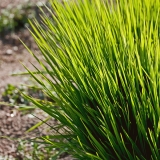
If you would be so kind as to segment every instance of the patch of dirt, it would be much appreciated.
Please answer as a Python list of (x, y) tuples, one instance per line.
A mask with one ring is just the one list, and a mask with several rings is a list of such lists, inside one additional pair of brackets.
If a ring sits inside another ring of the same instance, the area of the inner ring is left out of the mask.
[[(28, 69), (34, 70), (33, 64), (37, 66), (39, 65), (33, 57), (32, 57), (19, 40), (19, 38), (35, 53), (41, 58), (38, 54), (38, 48), (30, 34), (28, 30), (24, 28), (18, 31), (6, 34), (0, 35), (0, 99), (2, 93), (7, 85), (10, 84), (18, 86), (22, 84), (29, 84), (29, 76), (12, 76), (12, 74), (22, 72), (26, 72), (25, 68), (23, 67), (22, 62)], [(43, 125), (43, 126), (30, 133), (26, 134), (25, 131), (38, 122), (40, 120), (32, 116), (28, 113), (24, 115), (22, 112), (18, 111), (16, 107), (11, 107), (0, 105), (0, 160), (5, 158), (1, 158), (2, 155), (7, 156), (9, 160), (12, 160), (12, 158), (17, 158), (17, 160), (23, 160), (23, 156), (19, 152), (17, 148), (20, 143), (19, 139), (23, 140), (27, 138), (37, 137), (38, 136), (45, 135), (49, 132), (47, 131), (48, 127), (47, 125)], [(0, 10), (5, 8), (9, 5), (15, 6), (22, 3), (28, 3), (28, 0), (0, 0)], [(43, 119), (48, 116), (45, 113), (37, 109), (36, 109), (33, 114), (38, 116), (38, 118)], [(66, 155), (59, 160), (71, 160), (72, 158)], [(52, 118), (51, 122), (52, 126), (58, 122)], [(26, 143), (27, 148), (31, 147), (29, 143)], [(38, 0), (32, 0), (35, 3), (40, 1)], [(40, 0), (45, 1), (47, 0)]]
[[(39, 122), (39, 120), (29, 114), (24, 114), (16, 109), (15, 107), (0, 106), (0, 111), (1, 109), (0, 116), (0, 137), (1, 135), (0, 142), (0, 155), (7, 156), (11, 159), (11, 155), (13, 158), (17, 158), (19, 160), (21, 156), (22, 157), (24, 158), (22, 154), (19, 152), (18, 147), (22, 141), (28, 138), (33, 138), (39, 136), (45, 135), (46, 133), (45, 128), (48, 128), (45, 126), (41, 127), (32, 132), (31, 132), (27, 134), (25, 132), (34, 125)], [(23, 145), (22, 147), (26, 148), (23, 152), (27, 151), (27, 149), (29, 153), (29, 150), (33, 149), (31, 144), (28, 142), (26, 145), (28, 146)], [(38, 112), (38, 115), (36, 116), (44, 117), (43, 113), (42, 115), (42, 112)], [(54, 123), (56, 122), (52, 120), (53, 124)], [(36, 114), (36, 113), (37, 112), (33, 113)]]
[[(28, 69), (34, 70), (33, 64), (38, 66), (37, 61), (32, 57), (19, 40), (19, 38), (35, 53), (41, 58), (38, 52), (38, 48), (30, 34), (27, 29), (22, 29), (15, 33), (11, 33), (4, 36), (0, 38), (0, 95), (4, 91), (6, 86), (10, 84), (17, 86), (24, 84), (30, 85), (29, 76), (13, 76), (10, 74), (21, 72), (26, 72), (25, 68), (22, 66), (21, 61)], [(0, 160), (1, 160), (1, 155), (6, 156), (11, 160), (14, 158), (17, 158), (17, 160), (23, 160), (23, 156), (19, 152), (17, 148), (20, 143), (19, 139), (23, 140), (27, 138), (40, 137), (38, 136), (46, 135), (50, 132), (47, 131), (49, 127), (44, 124), (42, 126), (30, 133), (26, 134), (25, 131), (40, 121), (41, 118), (43, 121), (47, 116), (42, 110), (37, 109), (32, 113), (40, 119), (36, 118), (30, 115), (30, 113), (24, 114), (16, 109), (16, 107), (12, 107), (4, 106), (0, 105), (0, 137), (0, 152)], [(65, 155), (58, 160), (72, 160), (71, 156)], [(27, 153), (28, 151), (33, 149), (28, 141), (27, 145), (25, 152)], [(52, 119), (50, 122), (53, 127), (56, 123), (57, 125), (57, 121)]]
[[(35, 43), (28, 30), (23, 28), (22, 29), (18, 31), (14, 31), (10, 32), (0, 33), (0, 94), (4, 91), (4, 87), (8, 84), (18, 85), (22, 84), (27, 83), (28, 79), (27, 77), (19, 76), (10, 76), (14, 73), (23, 72), (27, 72), (21, 63), (23, 63), (27, 68), (31, 69), (35, 68), (31, 64), (37, 65), (37, 64), (36, 60), (32, 57), (22, 44), (19, 39), (21, 39), (32, 51), (37, 52), (37, 47)], [(39, 1), (43, 3), (48, 1), (46, 0), (0, 0), (0, 11), (3, 9), (7, 8), (9, 6), (12, 8), (16, 7), (21, 4), (25, 5), (26, 4), (31, 3), (36, 5)], [(32, 9), (36, 9), (35, 7)]]
[(6, 85), (9, 84), (18, 85), (23, 84), (27, 84), (29, 76), (13, 76), (11, 75), (15, 73), (26, 72), (26, 70), (22, 64), (20, 63), (22, 63), (28, 68), (32, 70), (35, 68), (32, 65), (32, 64), (37, 65), (39, 65), (38, 64), (35, 59), (31, 56), (27, 50), (20, 41), (19, 38), (31, 49), (32, 49), (35, 53), (38, 49), (33, 39), (30, 35), (29, 31), (27, 29), (23, 29), (15, 33), (11, 33), (2, 37), (0, 37), (0, 93), (2, 93), (3, 92)]

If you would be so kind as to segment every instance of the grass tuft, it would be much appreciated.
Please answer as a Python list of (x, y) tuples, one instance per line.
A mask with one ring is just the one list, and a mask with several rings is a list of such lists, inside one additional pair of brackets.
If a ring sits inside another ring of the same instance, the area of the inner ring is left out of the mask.
[(159, 62), (160, 58), (159, 37), (160, 37), (159, 26), (160, 19), (159, 12), (160, 4), (159, 0), (119, 0), (110, 3), (106, 0), (87, 0), (83, 1), (79, 0), (74, 1), (72, 0), (61, 3), (55, 0), (50, 0), (51, 8), (47, 8), (50, 15), (49, 17), (42, 9), (42, 24), (35, 19), (30, 23), (33, 30), (31, 33), (35, 40), (44, 58), (44, 62), (40, 61), (32, 51), (29, 52), (37, 59), (42, 68), (36, 68), (38, 74), (28, 70), (30, 74), (41, 86), (46, 94), (58, 104), (56, 108), (52, 104), (46, 105), (29, 96), (26, 96), (30, 101), (56, 119), (61, 123), (57, 131), (58, 136), (50, 135), (43, 139), (53, 147), (66, 148), (68, 153), (72, 154), (75, 158), (85, 160), (83, 159), (132, 160), (148, 160), (146, 159), (158, 160), (160, 156), (160, 124), (160, 110), (159, 106), (160, 86)]

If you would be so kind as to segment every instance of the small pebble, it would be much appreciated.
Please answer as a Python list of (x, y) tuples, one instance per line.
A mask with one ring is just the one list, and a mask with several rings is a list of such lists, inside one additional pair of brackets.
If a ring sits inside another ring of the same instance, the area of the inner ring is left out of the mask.
[(31, 118), (36, 118), (31, 114), (29, 114), (28, 117)]
[(13, 54), (13, 51), (10, 49), (9, 48), (6, 52), (7, 55), (9, 55)]
[(14, 46), (13, 49), (14, 51), (18, 51), (18, 47), (16, 46)]
[(0, 111), (0, 118), (4, 118), (5, 116), (5, 111), (1, 110), (3, 111)]

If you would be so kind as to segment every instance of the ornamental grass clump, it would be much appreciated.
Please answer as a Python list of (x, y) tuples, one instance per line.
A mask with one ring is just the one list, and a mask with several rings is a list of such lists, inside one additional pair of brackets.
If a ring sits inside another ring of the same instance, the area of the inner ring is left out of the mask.
[(53, 127), (57, 132), (55, 135), (49, 135), (42, 138), (53, 147), (62, 148), (66, 149), (68, 153), (79, 159), (120, 160), (160, 160), (160, 76), (159, 72), (160, 62), (160, 46), (159, 42), (160, 34), (159, 30), (160, 18), (159, 14), (160, 4), (160, 0), (120, 0), (107, 2), (107, 0), (69, 0), (62, 3), (55, 0), (50, 1), (51, 7), (47, 7), (49, 14), (45, 14), (42, 9), (42, 22), (40, 23), (35, 19), (30, 23), (33, 29), (31, 32), (44, 58), (44, 61), (39, 60), (34, 52), (30, 51), (42, 67), (41, 69), (35, 67), (37, 71), (33, 72), (28, 70), (31, 76), (40, 84), (44, 92), (56, 103), (42, 102), (31, 97), (28, 97), (35, 105), (56, 119), (60, 122), (59, 126)]

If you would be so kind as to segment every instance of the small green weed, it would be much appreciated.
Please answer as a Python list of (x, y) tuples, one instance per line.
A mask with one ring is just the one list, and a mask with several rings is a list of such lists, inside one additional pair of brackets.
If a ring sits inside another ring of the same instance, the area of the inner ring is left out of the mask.
[(48, 96), (43, 93), (42, 89), (37, 86), (24, 86), (26, 85), (15, 86), (10, 84), (9, 83), (2, 94), (2, 100), (5, 102), (7, 102), (13, 105), (22, 105), (22, 104), (27, 106), (31, 105), (29, 101), (23, 96), (22, 97), (22, 93), (25, 94), (26, 94), (35, 98), (39, 99), (43, 101), (44, 100), (49, 100), (47, 101), (51, 100), (53, 102)]

